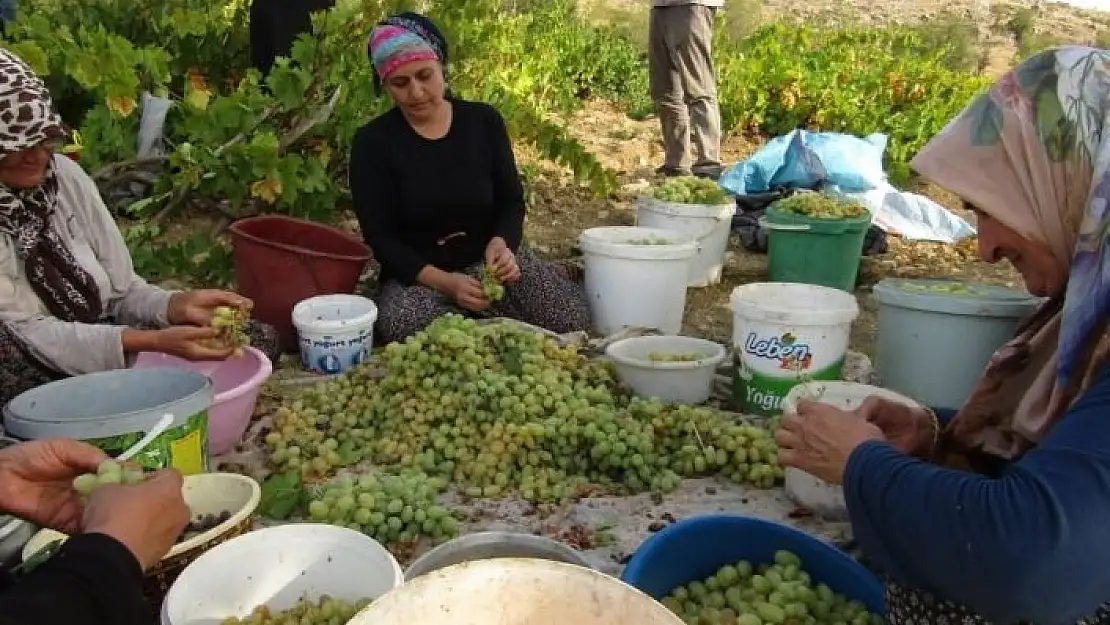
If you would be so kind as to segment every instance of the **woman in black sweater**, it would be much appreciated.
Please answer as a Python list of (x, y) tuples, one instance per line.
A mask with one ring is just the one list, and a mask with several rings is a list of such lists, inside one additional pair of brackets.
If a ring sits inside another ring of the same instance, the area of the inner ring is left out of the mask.
[[(386, 19), (374, 29), (368, 46), (377, 79), (397, 105), (359, 130), (353, 143), (350, 172), (352, 194), (363, 235), (381, 266), (378, 333), (385, 342), (403, 340), (445, 313), (485, 313), (514, 318), (560, 333), (588, 329), (590, 318), (584, 291), (563, 268), (540, 260), (521, 244), (525, 208), (524, 193), (504, 120), (491, 105), (452, 98), (445, 87), (444, 66), (447, 60), (447, 43), (433, 24), (420, 14), (404, 13)], [(484, 263), (506, 287), (502, 301), (488, 301), (478, 277)]]

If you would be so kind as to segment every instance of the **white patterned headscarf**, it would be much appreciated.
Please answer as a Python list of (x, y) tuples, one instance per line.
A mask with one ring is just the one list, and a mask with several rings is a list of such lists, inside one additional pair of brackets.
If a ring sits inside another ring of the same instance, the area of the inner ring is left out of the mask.
[[(62, 320), (90, 323), (99, 321), (103, 312), (103, 304), (94, 279), (78, 262), (51, 225), (51, 217), (57, 206), (58, 184), (54, 163), (52, 158), (48, 163), (44, 181), (39, 186), (25, 189), (16, 189), (0, 183), (0, 231), (13, 238), (17, 255), (23, 261), (27, 278), (35, 292), (51, 314)], [(0, 48), (0, 160), (23, 150), (39, 147), (48, 142), (64, 139), (66, 132), (60, 118), (54, 111), (50, 96), (44, 84), (27, 64), (7, 50)]]
[(1110, 51), (1070, 46), (1037, 54), (1001, 78), (990, 91), (976, 100), (912, 161), (913, 168), (1029, 240), (1043, 245), (1070, 272), (1065, 296), (1049, 302), (992, 358), (975, 392), (950, 424), (951, 438), (962, 445), (1005, 458), (1019, 456), (1052, 428), (1110, 357)]

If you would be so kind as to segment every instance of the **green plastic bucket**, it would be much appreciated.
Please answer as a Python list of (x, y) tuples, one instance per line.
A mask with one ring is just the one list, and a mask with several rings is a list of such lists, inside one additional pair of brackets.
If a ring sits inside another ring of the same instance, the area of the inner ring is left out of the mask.
[(24, 440), (60, 437), (81, 440), (96, 446), (111, 456), (118, 455), (133, 445), (166, 414), (173, 415), (172, 425), (131, 460), (151, 470), (173, 467), (187, 475), (208, 472), (210, 467), (208, 439), (208, 412), (213, 400), (213, 386), (207, 376), (185, 369), (158, 367), (151, 368), (114, 370), (71, 377), (40, 386), (25, 392), (13, 399), (4, 409), (4, 429), (9, 435)]
[(856, 218), (827, 219), (813, 218), (780, 210), (772, 204), (759, 224), (768, 231), (768, 281), (773, 282), (799, 283), (830, 287), (850, 292), (855, 290), (865, 237), (873, 219), (869, 211)]

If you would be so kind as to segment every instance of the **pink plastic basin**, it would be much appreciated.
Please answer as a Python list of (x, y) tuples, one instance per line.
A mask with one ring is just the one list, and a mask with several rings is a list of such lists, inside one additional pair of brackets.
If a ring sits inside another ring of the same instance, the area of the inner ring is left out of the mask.
[(138, 355), (133, 366), (139, 368), (164, 366), (187, 368), (204, 374), (212, 380), (215, 395), (213, 404), (209, 412), (209, 445), (211, 455), (220, 455), (231, 451), (247, 429), (262, 385), (272, 373), (272, 363), (265, 354), (252, 347), (246, 347), (242, 356), (230, 358), (221, 362), (192, 362), (162, 353), (152, 352), (143, 352)]

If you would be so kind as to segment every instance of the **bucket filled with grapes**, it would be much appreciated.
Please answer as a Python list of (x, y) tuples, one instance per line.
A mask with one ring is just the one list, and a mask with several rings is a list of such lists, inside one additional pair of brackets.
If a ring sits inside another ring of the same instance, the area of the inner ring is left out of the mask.
[(716, 624), (743, 625), (882, 625), (885, 603), (881, 583), (870, 571), (834, 546), (780, 523), (736, 515), (707, 515), (676, 523), (643, 542), (624, 570), (621, 579), (659, 600), (688, 625)]
[[(228, 473), (208, 473), (184, 477), (183, 495), (193, 517), (175, 545), (159, 563), (147, 572), (145, 583), (147, 596), (156, 603), (160, 601), (176, 578), (189, 563), (211, 548), (250, 530), (252, 515), (260, 502), (261, 490), (257, 482), (246, 476)], [(146, 478), (144, 472), (137, 466), (110, 460), (102, 463), (96, 473), (82, 475), (74, 480), (74, 488), (85, 497), (105, 484), (133, 484)], [(34, 563), (44, 561), (68, 537), (54, 530), (44, 529), (37, 533), (24, 547), (22, 557), (24, 562)]]
[(234, 625), (345, 624), (361, 609), (404, 582), (401, 566), (382, 545), (357, 531), (327, 524), (299, 523), (266, 528), (235, 538), (202, 555), (184, 570), (166, 596), (162, 612), (163, 625)]
[(803, 191), (773, 203), (760, 221), (760, 226), (769, 230), (768, 249), (768, 280), (775, 282), (793, 282), (823, 286), (849, 291), (854, 290), (866, 235), (872, 223), (872, 214), (858, 202), (822, 193)]

